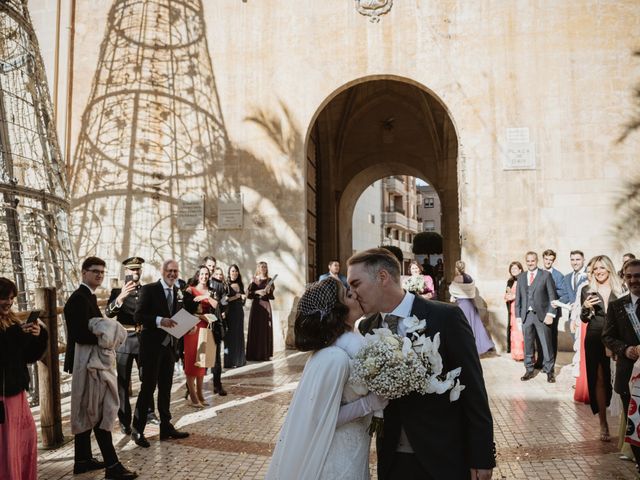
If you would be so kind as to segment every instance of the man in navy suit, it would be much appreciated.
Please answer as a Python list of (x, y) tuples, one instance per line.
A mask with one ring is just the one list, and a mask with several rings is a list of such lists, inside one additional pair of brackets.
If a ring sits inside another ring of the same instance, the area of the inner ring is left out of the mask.
[(330, 277), (333, 277), (340, 281), (347, 289), (348, 287), (347, 279), (344, 275), (340, 274), (340, 262), (335, 259), (329, 262), (328, 267), (328, 272), (324, 274), (320, 275), (318, 281), (320, 281)]
[[(563, 287), (564, 275), (559, 271), (553, 267), (555, 261), (557, 256), (554, 250), (548, 249), (542, 253), (543, 261), (543, 269), (551, 274), (555, 286), (556, 294), (556, 298), (558, 298), (562, 295)], [(554, 357), (557, 356), (557, 350), (558, 328), (559, 321), (563, 311), (557, 307), (556, 313), (552, 327), (552, 344), (551, 346), (554, 353)]]
[(570, 252), (570, 262), (573, 271), (564, 276), (562, 285), (562, 289), (559, 295), (559, 302), (571, 305), (576, 301), (577, 288), (587, 279), (585, 266), (584, 265), (584, 255), (582, 251), (578, 250), (574, 250)]

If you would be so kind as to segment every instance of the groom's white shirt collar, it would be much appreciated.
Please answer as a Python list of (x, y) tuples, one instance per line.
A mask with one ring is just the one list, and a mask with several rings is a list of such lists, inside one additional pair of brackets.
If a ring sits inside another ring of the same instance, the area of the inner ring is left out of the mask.
[[(405, 290), (405, 294), (401, 302), (396, 307), (392, 312), (384, 313), (381, 312), (382, 319), (385, 326), (386, 326), (385, 317), (389, 314), (395, 315), (401, 318), (406, 318), (412, 315), (411, 313), (415, 296), (411, 293)], [(403, 322), (398, 322), (398, 333), (400, 336), (404, 336), (406, 327), (404, 326)]]

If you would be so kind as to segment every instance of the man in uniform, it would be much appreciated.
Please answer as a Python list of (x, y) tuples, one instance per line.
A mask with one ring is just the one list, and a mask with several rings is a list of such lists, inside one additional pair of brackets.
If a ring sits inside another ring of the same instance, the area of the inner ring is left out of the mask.
[[(118, 321), (128, 332), (126, 341), (116, 350), (117, 362), (118, 390), (120, 403), (118, 414), (121, 432), (130, 436), (132, 415), (129, 397), (132, 368), (134, 359), (139, 370), (139, 340), (138, 336), (139, 328), (134, 319), (134, 315), (140, 288), (141, 269), (144, 262), (142, 257), (130, 257), (123, 261), (125, 277), (125, 283), (123, 288), (114, 288), (111, 292), (106, 309), (106, 316), (110, 318), (116, 317)], [(153, 415), (153, 405), (150, 411)]]

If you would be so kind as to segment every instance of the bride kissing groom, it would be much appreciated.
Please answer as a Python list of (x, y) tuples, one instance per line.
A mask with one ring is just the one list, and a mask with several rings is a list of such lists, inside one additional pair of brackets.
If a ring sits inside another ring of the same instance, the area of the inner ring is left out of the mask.
[[(298, 349), (313, 352), (306, 365), (293, 398), (277, 442), (266, 478), (272, 480), (322, 479), (369, 480), (368, 462), (370, 443), (368, 429), (373, 411), (384, 409), (383, 432), (377, 435), (378, 478), (382, 480), (490, 479), (495, 462), (492, 419), (479, 360), (471, 329), (459, 307), (424, 299), (402, 290), (400, 278), (400, 264), (388, 250), (372, 249), (356, 254), (348, 260), (348, 280), (351, 290), (346, 292), (341, 283), (331, 278), (314, 283), (307, 287), (298, 304), (295, 326), (295, 341)], [(390, 401), (371, 393), (364, 394), (350, 380), (350, 363), (365, 342), (363, 335), (383, 326), (402, 336), (407, 332), (402, 320), (412, 316), (426, 321), (426, 336), (440, 335), (440, 352), (445, 372), (461, 367), (460, 381), (465, 387), (457, 401), (451, 402), (448, 395), (412, 393)], [(354, 323), (364, 314), (368, 316), (361, 321), (354, 332)]]

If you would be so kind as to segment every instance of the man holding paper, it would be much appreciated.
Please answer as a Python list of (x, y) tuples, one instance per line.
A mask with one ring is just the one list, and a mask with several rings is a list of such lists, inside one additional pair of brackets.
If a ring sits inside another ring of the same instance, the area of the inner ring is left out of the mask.
[(158, 390), (158, 410), (160, 417), (160, 440), (186, 438), (189, 433), (177, 431), (171, 423), (170, 400), (175, 362), (179, 359), (176, 349), (178, 338), (168, 332), (172, 329), (183, 330), (176, 320), (171, 318), (183, 307), (182, 293), (175, 284), (179, 274), (179, 268), (176, 260), (165, 260), (162, 265), (162, 278), (157, 282), (145, 285), (140, 288), (139, 297), (134, 316), (135, 322), (142, 325), (140, 336), (140, 359), (142, 382), (135, 409), (131, 438), (140, 447), (148, 448), (150, 445), (144, 435), (147, 417), (147, 411), (157, 384)]

